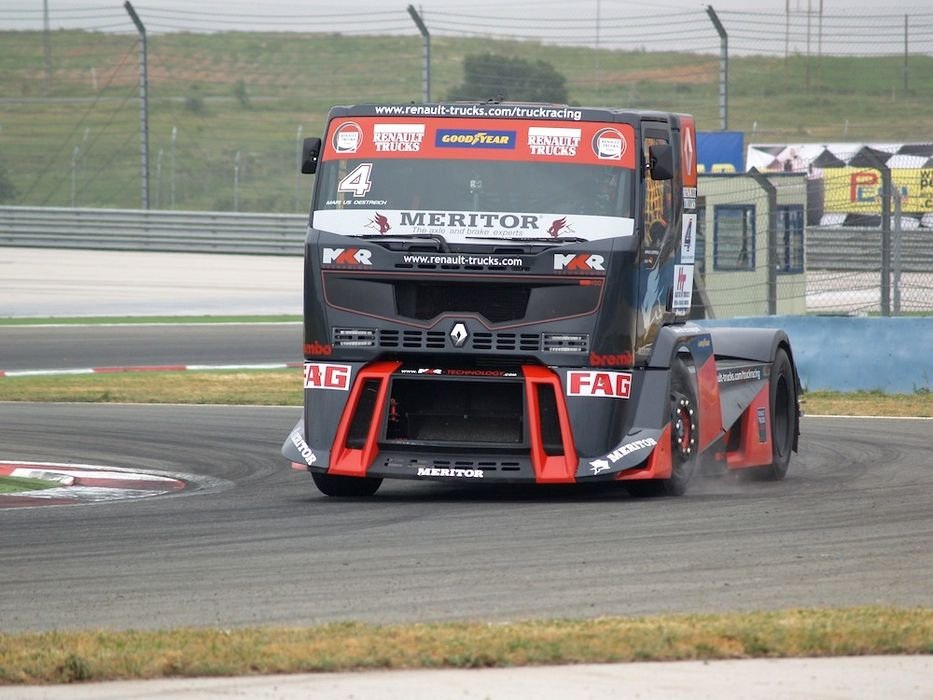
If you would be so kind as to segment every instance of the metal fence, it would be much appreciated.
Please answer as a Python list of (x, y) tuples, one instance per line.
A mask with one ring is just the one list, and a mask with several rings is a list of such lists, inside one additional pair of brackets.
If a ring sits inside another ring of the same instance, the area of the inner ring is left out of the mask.
[(117, 250), (292, 255), (302, 255), (308, 217), (304, 215), (251, 214), (218, 212), (188, 212), (66, 208), (0, 207), (0, 246), (67, 248), (84, 248), (104, 250)]

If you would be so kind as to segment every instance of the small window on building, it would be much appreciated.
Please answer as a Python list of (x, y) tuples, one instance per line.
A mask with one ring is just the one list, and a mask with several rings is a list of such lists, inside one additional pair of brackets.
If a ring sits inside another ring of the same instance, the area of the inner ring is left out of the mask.
[(714, 270), (755, 270), (755, 205), (716, 205), (714, 209)]
[(802, 273), (804, 269), (804, 205), (786, 205), (777, 207), (777, 252), (778, 256), (777, 269), (778, 274), (789, 274)]

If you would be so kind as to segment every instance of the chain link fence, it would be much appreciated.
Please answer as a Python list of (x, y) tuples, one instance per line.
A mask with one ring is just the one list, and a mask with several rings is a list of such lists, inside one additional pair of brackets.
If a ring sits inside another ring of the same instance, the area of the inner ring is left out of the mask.
[[(421, 14), (431, 35), (430, 97), (443, 100), (463, 82), (463, 57), (484, 52), (550, 63), (564, 78), (571, 103), (692, 112), (701, 131), (743, 131), (746, 143), (908, 143), (929, 140), (933, 124), (933, 13), (928, 9), (847, 11), (718, 11), (728, 38), (727, 53), (707, 10), (631, 10), (598, 3), (588, 8), (541, 5), (531, 17), (504, 7), (457, 13), (426, 7)], [(307, 210), (311, 180), (297, 176), (301, 138), (321, 133), (327, 109), (333, 104), (421, 101), (425, 88), (425, 46), (404, 5), (366, 14), (339, 11), (305, 15), (270, 4), (260, 15), (237, 9), (136, 10), (148, 33), (149, 206), (166, 210), (299, 214)], [(0, 9), (0, 203), (28, 207), (131, 208), (140, 207), (140, 76), (138, 36), (128, 15), (119, 4), (106, 9), (90, 4), (52, 12), (45, 32), (41, 10)], [(733, 192), (707, 204), (708, 282), (718, 316), (767, 312), (769, 295), (775, 292), (778, 313), (933, 313), (930, 268), (933, 206), (896, 215), (892, 192), (887, 230), (872, 209), (868, 226), (823, 218), (825, 202), (806, 190), (811, 180), (775, 181), (781, 210), (763, 215), (761, 188), (745, 176), (734, 176)], [(770, 254), (767, 236), (746, 247), (746, 271), (720, 259), (728, 251), (742, 253), (740, 233), (753, 223), (757, 232), (775, 230)], [(781, 265), (771, 290), (765, 272), (769, 254)], [(727, 60), (728, 82), (720, 84), (722, 62)]]

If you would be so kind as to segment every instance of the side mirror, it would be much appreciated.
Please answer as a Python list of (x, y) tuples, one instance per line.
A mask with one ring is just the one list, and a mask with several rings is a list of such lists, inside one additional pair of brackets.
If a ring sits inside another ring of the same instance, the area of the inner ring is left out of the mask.
[(673, 160), (673, 152), (672, 147), (668, 144), (654, 144), (649, 147), (649, 168), (652, 179), (657, 180), (669, 180), (673, 178), (674, 171)]
[(301, 174), (312, 174), (316, 172), (317, 165), (322, 143), (321, 138), (315, 137), (304, 138), (303, 143), (301, 165)]

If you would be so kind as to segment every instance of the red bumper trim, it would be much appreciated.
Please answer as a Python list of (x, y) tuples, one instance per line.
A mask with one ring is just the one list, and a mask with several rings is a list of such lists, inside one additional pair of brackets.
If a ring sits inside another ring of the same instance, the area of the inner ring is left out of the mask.
[[(390, 377), (402, 363), (395, 361), (383, 361), (371, 364), (358, 372), (339, 424), (332, 447), (328, 472), (335, 475), (364, 477), (378, 454), (378, 433), (385, 406)], [(346, 447), (347, 436), (359, 403), (364, 385), (369, 380), (379, 381), (379, 389), (363, 449), (358, 449)]]
[[(534, 365), (522, 365), (522, 372), (525, 379), (525, 390), (528, 414), (530, 445), (530, 456), (537, 483), (574, 483), (578, 462), (563, 391), (559, 378), (553, 371), (545, 367)], [(550, 385), (554, 392), (563, 449), (563, 455), (547, 455), (544, 449), (541, 427), (539, 402), (536, 388), (540, 385)]]
[[(728, 469), (732, 470), (769, 465), (773, 462), (773, 451), (771, 430), (770, 401), (770, 387), (767, 383), (755, 397), (738, 422), (740, 427), (740, 437), (737, 449), (726, 452), (726, 462)], [(759, 409), (764, 411), (764, 441), (760, 439), (758, 416)]]

